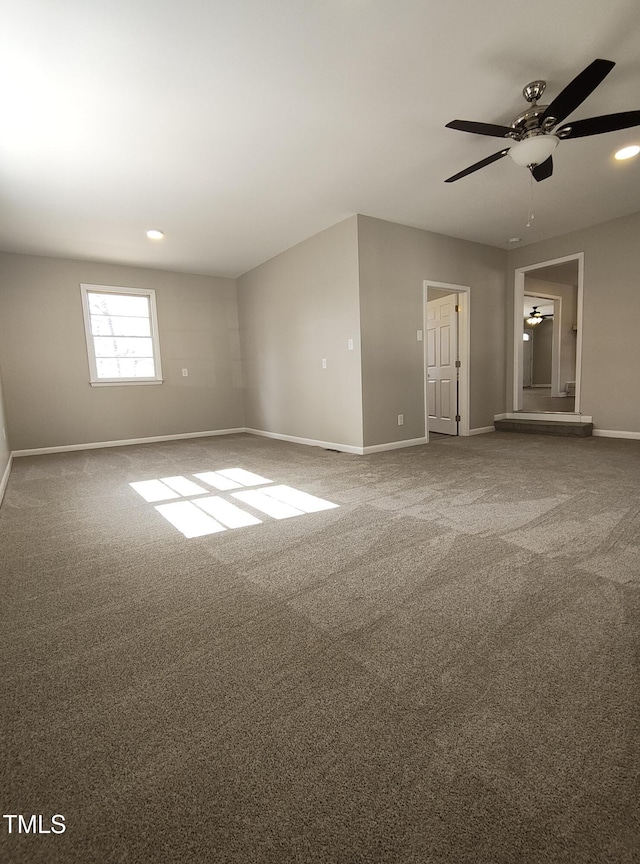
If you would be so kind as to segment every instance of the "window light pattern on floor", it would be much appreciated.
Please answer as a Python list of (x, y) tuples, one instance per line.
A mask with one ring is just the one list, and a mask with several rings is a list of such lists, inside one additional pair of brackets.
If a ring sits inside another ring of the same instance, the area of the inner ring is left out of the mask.
[[(188, 538), (198, 537), (262, 523), (262, 519), (250, 512), (252, 510), (274, 519), (284, 519), (339, 507), (333, 503), (285, 485), (274, 485), (273, 481), (241, 468), (232, 468), (198, 473), (192, 475), (198, 482), (182, 475), (129, 483), (131, 487), (149, 503), (154, 503), (156, 511)], [(235, 501), (210, 493), (211, 486), (219, 492), (228, 492)], [(238, 503), (247, 506), (249, 510), (239, 507)]]

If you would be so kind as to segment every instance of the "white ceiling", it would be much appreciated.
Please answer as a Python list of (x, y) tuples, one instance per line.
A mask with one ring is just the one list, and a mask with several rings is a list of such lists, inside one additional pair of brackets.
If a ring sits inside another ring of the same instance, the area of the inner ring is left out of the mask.
[[(0, 246), (2, 250), (121, 262), (234, 277), (349, 215), (360, 213), (505, 248), (513, 235), (526, 244), (637, 211), (640, 200), (640, 159), (615, 164), (611, 153), (620, 146), (640, 141), (640, 128), (561, 142), (554, 156), (555, 176), (533, 186), (535, 221), (526, 229), (531, 185), (529, 172), (505, 158), (451, 185), (443, 179), (500, 149), (502, 141), (444, 128), (455, 118), (507, 124), (526, 106), (520, 91), (530, 80), (547, 80), (547, 103), (594, 58), (612, 59), (618, 65), (571, 119), (640, 108), (640, 9), (637, 0), (485, 0), (481, 3), (416, 0), (61, 0), (7, 0), (0, 23)], [(164, 241), (153, 243), (143, 233), (152, 226), (167, 232)]]

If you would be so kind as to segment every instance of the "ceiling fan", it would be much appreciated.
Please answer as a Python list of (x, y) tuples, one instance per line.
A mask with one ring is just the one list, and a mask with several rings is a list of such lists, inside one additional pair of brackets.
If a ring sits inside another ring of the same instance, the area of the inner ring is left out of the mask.
[(530, 326), (536, 326), (541, 323), (545, 320), (549, 318), (553, 318), (553, 314), (547, 315), (543, 315), (539, 310), (539, 306), (532, 306), (532, 311), (530, 315), (526, 320), (526, 323)]
[(553, 170), (552, 154), (561, 139), (585, 137), (640, 125), (640, 110), (623, 112), (580, 120), (555, 128), (593, 92), (615, 65), (611, 60), (596, 59), (571, 81), (548, 106), (536, 104), (546, 89), (546, 81), (534, 81), (525, 86), (522, 92), (530, 107), (522, 112), (507, 126), (471, 121), (453, 120), (446, 127), (481, 135), (511, 139), (514, 143), (450, 177), (445, 182), (450, 183), (462, 178), (500, 159), (508, 154), (516, 164), (528, 167), (537, 182), (552, 176)]

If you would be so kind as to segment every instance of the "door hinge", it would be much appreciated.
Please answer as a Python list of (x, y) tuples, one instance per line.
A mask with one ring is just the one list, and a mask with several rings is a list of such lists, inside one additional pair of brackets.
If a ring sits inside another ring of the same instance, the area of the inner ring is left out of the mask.
[(461, 311), (461, 309), (460, 305), (455, 305), (455, 312), (457, 312), (457, 313)]
[(460, 360), (456, 360), (455, 363), (455, 367), (457, 368), (461, 368), (461, 362)]
[(456, 415), (455, 417), (455, 421), (458, 422), (462, 421), (461, 420), (461, 416), (460, 415)]

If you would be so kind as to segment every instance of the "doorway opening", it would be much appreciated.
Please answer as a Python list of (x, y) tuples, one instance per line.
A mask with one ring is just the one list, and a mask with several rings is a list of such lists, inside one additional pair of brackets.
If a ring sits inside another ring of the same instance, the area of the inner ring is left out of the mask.
[[(568, 290), (571, 308), (563, 307), (563, 297), (540, 289), (536, 295), (527, 293), (532, 290), (530, 280), (525, 279), (525, 287), (522, 336), (523, 342), (523, 407), (523, 411), (574, 412), (574, 393), (567, 378), (575, 379), (575, 338), (564, 339), (564, 331), (568, 325), (568, 318), (574, 319), (575, 299)], [(536, 280), (535, 287), (546, 286), (544, 282)]]
[(583, 267), (583, 253), (572, 255), (515, 270), (514, 305), (513, 410), (514, 414), (535, 419), (550, 414), (580, 415), (581, 324), (582, 319)]
[(425, 436), (428, 442), (430, 433), (469, 436), (469, 287), (425, 280), (423, 290), (425, 430)]

